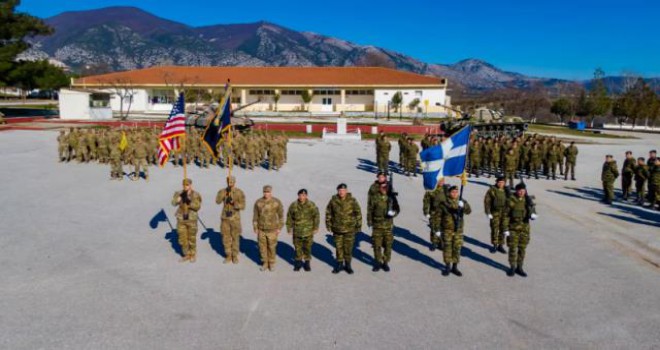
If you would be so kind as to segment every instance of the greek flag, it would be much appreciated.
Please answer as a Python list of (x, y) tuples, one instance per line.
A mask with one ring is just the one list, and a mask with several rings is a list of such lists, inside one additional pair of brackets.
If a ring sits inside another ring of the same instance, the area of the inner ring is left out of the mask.
[(436, 187), (438, 180), (444, 177), (457, 176), (463, 174), (466, 164), (468, 147), (470, 136), (470, 126), (466, 126), (451, 136), (451, 137), (440, 144), (429, 148), (421, 152), (420, 156), (422, 163), (424, 186), (428, 190), (432, 190)]

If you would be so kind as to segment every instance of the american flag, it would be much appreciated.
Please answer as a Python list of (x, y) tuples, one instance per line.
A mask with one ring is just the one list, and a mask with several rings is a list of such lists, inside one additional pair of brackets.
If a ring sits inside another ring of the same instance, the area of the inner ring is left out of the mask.
[(185, 113), (184, 94), (181, 93), (176, 103), (175, 103), (163, 130), (159, 137), (159, 145), (158, 158), (160, 167), (163, 167), (167, 163), (169, 156), (171, 150), (180, 150), (181, 144), (180, 137), (186, 135), (185, 122)]

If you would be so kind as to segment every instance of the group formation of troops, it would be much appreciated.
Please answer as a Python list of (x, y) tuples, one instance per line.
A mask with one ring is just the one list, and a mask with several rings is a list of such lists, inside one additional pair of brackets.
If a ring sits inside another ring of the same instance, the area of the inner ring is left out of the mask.
[[(147, 181), (149, 176), (149, 166), (158, 165), (159, 136), (162, 131), (158, 128), (109, 129), (81, 128), (72, 128), (67, 132), (61, 130), (57, 139), (58, 143), (59, 162), (76, 161), (80, 163), (96, 162), (111, 165), (110, 178), (114, 180), (122, 180), (126, 174), (123, 169), (124, 165), (133, 167), (133, 171), (127, 175), (134, 181), (143, 176)], [(232, 138), (224, 137), (218, 145), (217, 154), (215, 161), (211, 150), (201, 139), (201, 133), (194, 128), (189, 128), (186, 133), (185, 146), (171, 152), (169, 161), (175, 166), (195, 164), (206, 169), (212, 165), (226, 166), (232, 158), (234, 165), (249, 169), (262, 166), (270, 170), (279, 170), (287, 160), (287, 146), (290, 139), (283, 133), (272, 133), (264, 131), (252, 131), (245, 134), (235, 131)]]
[[(393, 241), (394, 219), (398, 213), (392, 210), (388, 173), (381, 171), (368, 191), (368, 201), (364, 217), (360, 204), (344, 183), (337, 185), (337, 192), (325, 206), (325, 230), (332, 233), (335, 249), (336, 263), (332, 272), (353, 274), (352, 260), (356, 234), (362, 231), (363, 216), (372, 233), (371, 239), (374, 255), (373, 271), (389, 272)], [(263, 189), (263, 196), (255, 201), (253, 208), (252, 229), (257, 236), (262, 271), (274, 271), (276, 263), (276, 248), (279, 235), (284, 228), (292, 237), (295, 250), (294, 271), (311, 271), (312, 247), (315, 235), (319, 233), (321, 221), (319, 207), (309, 198), (307, 189), (300, 189), (295, 200), (285, 209), (281, 201), (273, 195), (273, 187), (267, 184)], [(484, 201), (485, 212), (491, 221), (492, 253), (498, 252), (507, 253), (503, 246), (506, 240), (511, 268), (506, 272), (510, 276), (528, 276), (523, 269), (526, 248), (530, 238), (530, 221), (537, 218), (533, 199), (527, 194), (525, 183), (519, 183), (513, 192), (506, 188), (504, 177), (498, 177), (496, 183), (486, 193)], [(424, 199), (424, 213), (429, 220), (431, 231), (431, 249), (441, 248), (443, 252), (444, 268), (441, 274), (463, 276), (458, 267), (463, 239), (464, 215), (469, 215), (472, 209), (467, 202), (459, 197), (459, 189), (455, 186), (446, 186), (441, 180), (436, 189), (426, 193)], [(241, 213), (246, 207), (245, 193), (236, 186), (236, 177), (228, 176), (227, 185), (216, 194), (216, 204), (221, 205), (220, 228), (224, 249), (225, 263), (239, 263), (240, 239), (242, 232)], [(183, 255), (181, 261), (196, 262), (197, 212), (201, 209), (202, 196), (192, 189), (192, 180), (184, 179), (183, 190), (174, 193), (172, 205), (176, 206), (177, 230)]]
[[(571, 180), (575, 180), (575, 167), (578, 153), (578, 149), (573, 141), (568, 146), (554, 136), (549, 137), (536, 134), (514, 137), (506, 135), (485, 138), (473, 135), (471, 139), (468, 156), (468, 164), (469, 176), (476, 176), (487, 175), (489, 178), (503, 173), (510, 187), (514, 187), (514, 180), (525, 177), (538, 179), (541, 177), (556, 180), (558, 174), (568, 180), (570, 174)], [(405, 176), (415, 176), (419, 173), (418, 158), (420, 147), (415, 143), (414, 139), (403, 132), (398, 140), (399, 150), (399, 164)], [(385, 134), (381, 132), (376, 140), (376, 152), (377, 166), (379, 170), (387, 171), (391, 145)], [(422, 151), (439, 144), (444, 141), (444, 137), (427, 133), (421, 141), (420, 146)]]
[[(616, 161), (612, 155), (606, 155), (605, 161), (602, 168), (601, 179), (603, 186), (603, 202), (611, 205), (615, 198), (614, 191), (614, 184), (617, 178), (621, 175), (621, 188), (622, 192), (621, 199), (626, 202), (633, 200), (640, 206), (645, 206), (648, 201), (648, 207), (655, 209), (660, 209), (660, 159), (658, 159), (656, 150), (651, 150), (647, 160), (643, 157), (635, 158), (630, 150), (626, 152), (624, 161), (620, 171), (617, 165)], [(632, 186), (634, 182), (635, 188), (635, 195), (633, 199)]]

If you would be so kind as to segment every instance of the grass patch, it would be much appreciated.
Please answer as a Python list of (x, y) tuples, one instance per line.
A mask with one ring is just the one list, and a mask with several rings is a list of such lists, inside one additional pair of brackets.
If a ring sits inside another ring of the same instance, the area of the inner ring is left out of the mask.
[(53, 110), (57, 110), (58, 106), (54, 104), (41, 104), (37, 105), (27, 104), (19, 104), (17, 105), (6, 105), (0, 106), (1, 108), (16, 109), (34, 109)]
[(603, 133), (597, 133), (591, 130), (579, 131), (580, 130), (569, 129), (568, 127), (556, 126), (533, 124), (529, 124), (529, 128), (526, 133), (549, 133), (553, 134), (570, 136), (591, 137), (596, 138), (619, 139), (635, 139), (635, 137), (618, 135)]

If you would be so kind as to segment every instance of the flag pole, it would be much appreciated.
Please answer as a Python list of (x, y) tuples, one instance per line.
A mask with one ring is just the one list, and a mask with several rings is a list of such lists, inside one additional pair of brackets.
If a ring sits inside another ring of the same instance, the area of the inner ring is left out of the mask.
[(230, 123), (227, 137), (229, 150), (228, 151), (228, 174), (227, 176), (228, 178), (232, 176), (233, 164), (233, 147), (232, 143), (233, 137), (233, 123), (231, 123), (232, 112), (231, 103), (231, 96), (229, 93), (231, 88), (230, 83), (230, 79), (227, 79), (227, 84), (226, 82), (227, 90), (224, 97), (230, 99), (225, 103), (228, 103), (229, 111), (229, 117)]
[(469, 128), (469, 132), (470, 130), (470, 135), (468, 135), (468, 142), (466, 146), (467, 147), (466, 152), (466, 156), (465, 161), (464, 170), (461, 176), (461, 184), (460, 191), (459, 200), (462, 200), (464, 188), (468, 181), (467, 180), (467, 166), (469, 159), (470, 149), (471, 141), (472, 143), (471, 136), (472, 130), (471, 130), (470, 126), (465, 126)]
[(182, 156), (183, 164), (183, 175), (184, 181), (187, 177), (187, 166), (186, 147), (186, 142), (187, 138), (185, 133), (181, 138), (182, 143), (181, 148), (180, 147), (183, 157)]

